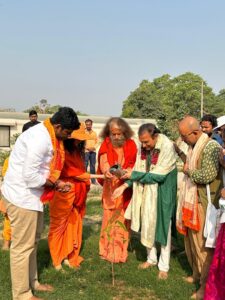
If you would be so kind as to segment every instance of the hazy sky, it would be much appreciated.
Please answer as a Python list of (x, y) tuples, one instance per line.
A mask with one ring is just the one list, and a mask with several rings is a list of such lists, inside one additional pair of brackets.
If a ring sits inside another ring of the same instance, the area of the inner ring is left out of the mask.
[(49, 104), (57, 104), (70, 106), (85, 113), (97, 115), (120, 115), (122, 107), (122, 102), (126, 99), (130, 92), (136, 88), (143, 79), (151, 80), (166, 73), (176, 76), (187, 71), (193, 72), (201, 75), (216, 92), (225, 87), (225, 20), (224, 16), (225, 8), (225, 0), (207, 0), (99, 0), (0, 0), (0, 107), (12, 107), (19, 111), (29, 108), (43, 98), (48, 100)]

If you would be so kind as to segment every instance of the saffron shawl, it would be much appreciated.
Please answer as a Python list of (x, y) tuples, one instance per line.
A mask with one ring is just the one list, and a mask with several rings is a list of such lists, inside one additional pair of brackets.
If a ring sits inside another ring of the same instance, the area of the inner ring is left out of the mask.
[[(55, 133), (53, 125), (51, 123), (49, 118), (43, 122), (44, 125), (47, 129), (52, 143), (53, 151), (53, 155), (52, 159), (50, 163), (50, 171), (48, 179), (53, 183), (55, 183), (59, 178), (64, 164), (65, 156), (64, 145), (62, 140), (57, 139)], [(41, 197), (41, 202), (45, 203), (49, 201), (53, 198), (54, 194), (55, 191), (51, 188), (47, 187), (45, 187), (44, 191)]]
[[(186, 174), (181, 185), (180, 190), (178, 204), (176, 221), (177, 231), (186, 236), (187, 232), (187, 228), (190, 228), (191, 230), (200, 231), (200, 225), (198, 213), (198, 202), (197, 185), (191, 181), (192, 180)], [(201, 153), (206, 145), (209, 141), (209, 137), (203, 133), (202, 134), (193, 148), (190, 146), (188, 150), (187, 157), (187, 163), (190, 171), (197, 169), (197, 164)]]

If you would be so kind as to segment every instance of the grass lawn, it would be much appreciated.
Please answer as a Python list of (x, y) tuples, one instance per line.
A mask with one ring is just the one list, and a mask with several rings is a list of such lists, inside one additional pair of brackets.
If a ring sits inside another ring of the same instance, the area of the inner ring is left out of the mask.
[[(181, 252), (183, 251), (183, 244), (181, 238), (173, 242), (177, 249), (172, 255), (171, 260), (171, 269), (169, 273), (169, 277), (167, 281), (161, 281), (157, 279), (157, 275), (158, 271), (156, 267), (152, 269), (142, 270), (138, 270), (138, 264), (146, 259), (146, 255), (145, 248), (141, 245), (137, 234), (132, 236), (128, 263), (115, 265), (115, 287), (112, 286), (111, 279), (111, 264), (100, 259), (98, 255), (98, 243), (102, 210), (99, 196), (95, 191), (89, 194), (89, 200), (87, 204), (87, 215), (84, 222), (83, 237), (83, 244), (81, 254), (85, 259), (80, 269), (74, 270), (65, 267), (65, 273), (61, 273), (54, 270), (52, 266), (46, 238), (48, 219), (48, 211), (45, 212), (45, 218), (46, 228), (42, 239), (39, 244), (38, 255), (38, 259), (39, 277), (41, 282), (52, 284), (55, 288), (54, 293), (35, 293), (40, 297), (50, 300), (96, 299), (111, 299), (115, 300), (136, 299), (166, 299), (181, 300), (188, 299), (196, 287), (183, 282), (182, 277), (190, 273), (186, 258)], [(11, 289), (9, 265), (9, 253), (0, 250), (0, 299), (11, 299)]]

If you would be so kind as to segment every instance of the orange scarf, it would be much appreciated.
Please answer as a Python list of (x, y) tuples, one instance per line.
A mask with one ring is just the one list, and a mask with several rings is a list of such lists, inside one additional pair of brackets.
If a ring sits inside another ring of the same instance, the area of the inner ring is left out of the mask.
[[(59, 178), (64, 164), (65, 156), (64, 146), (63, 141), (56, 138), (55, 132), (53, 126), (50, 121), (50, 119), (46, 119), (43, 123), (44, 125), (47, 129), (50, 136), (53, 148), (53, 157), (50, 163), (50, 173), (48, 179), (53, 183), (55, 183)], [(41, 197), (41, 202), (45, 203), (49, 201), (53, 198), (54, 194), (54, 190), (48, 187), (46, 187)]]
[[(179, 195), (177, 211), (177, 218), (176, 223), (178, 232), (184, 235), (187, 235), (187, 230), (188, 228), (195, 231), (200, 231), (200, 223), (198, 211), (198, 197), (197, 186), (186, 174), (181, 184)], [(203, 132), (193, 149), (190, 145), (187, 155), (187, 160), (188, 166), (190, 171), (196, 170), (199, 158), (202, 152), (210, 140), (208, 136)]]

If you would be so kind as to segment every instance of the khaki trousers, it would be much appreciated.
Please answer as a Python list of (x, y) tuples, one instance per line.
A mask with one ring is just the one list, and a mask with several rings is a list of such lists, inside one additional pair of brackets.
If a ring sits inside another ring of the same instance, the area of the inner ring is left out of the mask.
[(21, 208), (16, 206), (4, 199), (4, 201), (9, 219), (10, 219), (12, 234), (11, 240), (10, 255), (10, 264), (11, 274), (12, 288), (13, 300), (28, 300), (33, 296), (32, 289), (36, 289), (39, 284), (37, 274), (37, 244), (40, 239), (43, 228), (43, 213), (38, 211), (34, 211)]
[(184, 240), (185, 242), (185, 249), (189, 263), (192, 269), (193, 273), (193, 277), (195, 281), (200, 281), (201, 288), (199, 289), (204, 292), (206, 282), (209, 270), (210, 265), (212, 260), (214, 249), (205, 247), (205, 242), (206, 240), (203, 235), (204, 228), (205, 222), (205, 212), (203, 208), (201, 202), (198, 205), (198, 210), (201, 228), (198, 232), (188, 229), (188, 233)]

